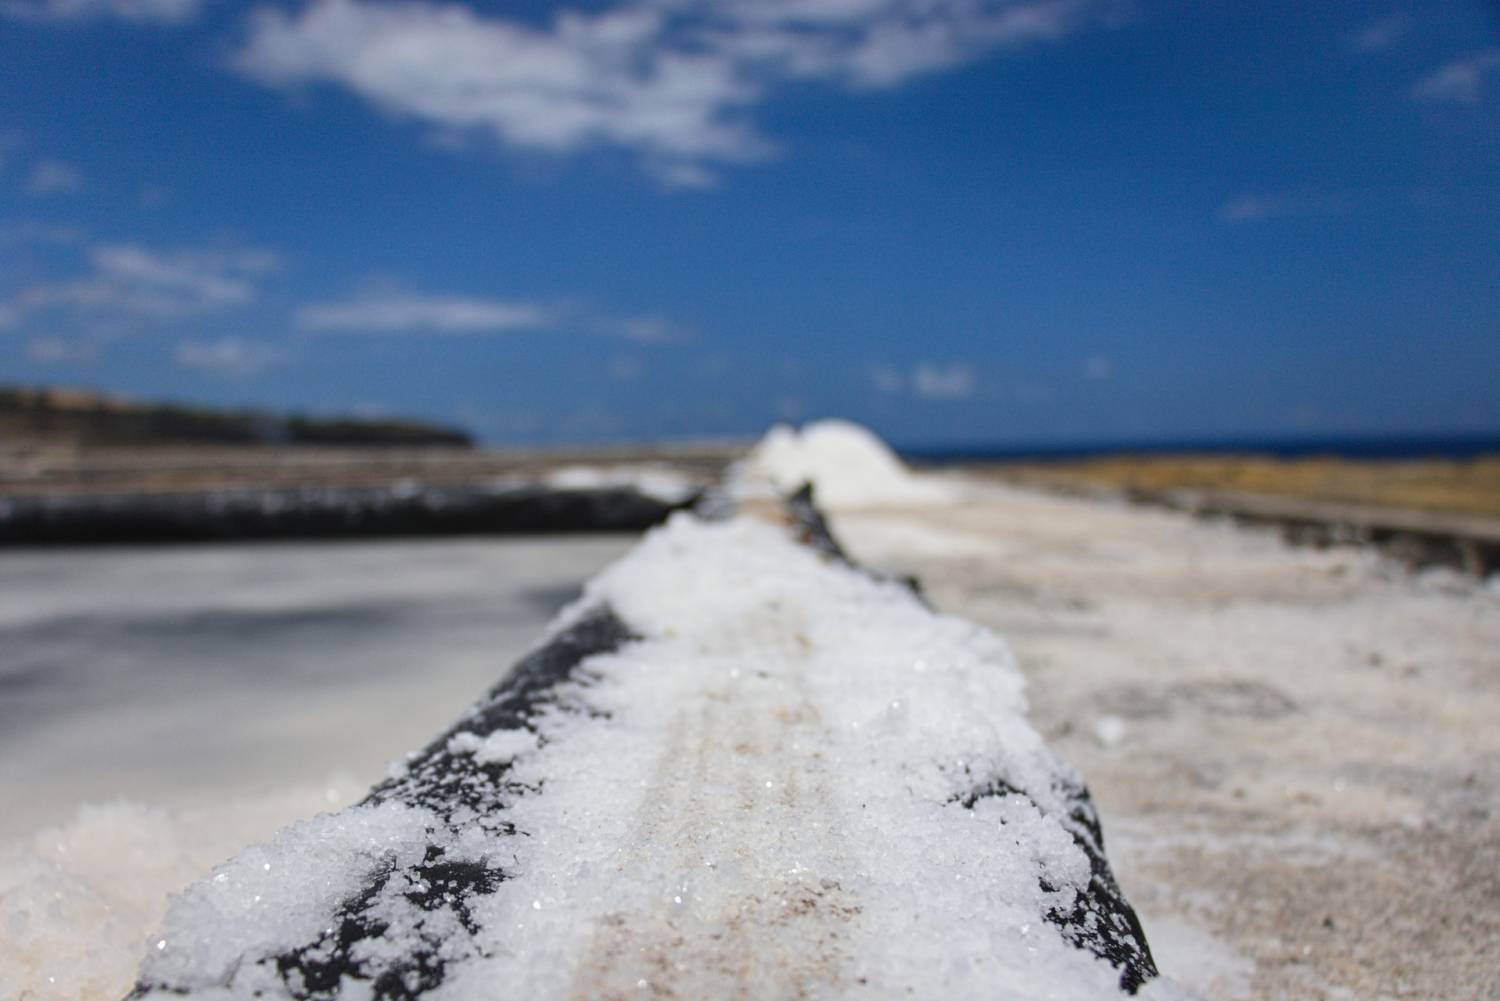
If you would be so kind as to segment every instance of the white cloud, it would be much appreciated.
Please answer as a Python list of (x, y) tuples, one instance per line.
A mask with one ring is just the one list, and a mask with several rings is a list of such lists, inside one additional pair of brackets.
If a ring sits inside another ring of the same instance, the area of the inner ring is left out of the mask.
[(393, 114), (419, 121), (440, 132), (479, 131), (510, 147), (559, 154), (594, 148), (615, 148), (633, 152), (648, 171), (667, 184), (698, 187), (713, 183), (715, 167), (764, 159), (774, 148), (751, 121), (751, 111), (780, 85), (807, 79), (855, 90), (888, 87), (983, 57), (992, 51), (1065, 37), (1114, 15), (1119, 0), (628, 0), (600, 12), (563, 11), (542, 26), (480, 14), (465, 6), (422, 0), (312, 0), (296, 14), (265, 5), (253, 12), (248, 39), (234, 60), (240, 71), (270, 86), (289, 88), (314, 82), (341, 86)]
[(733, 111), (757, 99), (757, 87), (739, 78), (731, 61), (714, 53), (656, 50), (667, 16), (645, 7), (598, 15), (560, 14), (548, 31), (478, 15), (463, 7), (418, 2), (400, 3), (316, 0), (295, 17), (267, 7), (256, 11), (250, 41), (237, 59), (241, 69), (273, 86), (322, 81), (340, 84), (387, 110), (440, 127), (484, 130), (510, 146), (560, 153), (592, 146), (619, 146), (639, 151), (665, 179), (701, 183), (705, 177), (689, 168), (705, 162), (746, 161), (765, 154), (767, 147), (745, 123), (733, 120)]
[(616, 337), (642, 344), (658, 344), (688, 340), (692, 338), (692, 331), (663, 316), (657, 315), (643, 315), (641, 316), (617, 317), (602, 316), (594, 319), (591, 324), (594, 332), (605, 336)]
[(662, 315), (615, 316), (567, 303), (554, 304), (459, 295), (376, 289), (346, 299), (305, 305), (296, 314), (297, 325), (304, 330), (320, 332), (472, 334), (495, 334), (569, 327), (586, 332), (646, 345), (684, 341), (693, 338), (693, 331)]
[(75, 363), (90, 364), (98, 359), (98, 345), (85, 341), (75, 341), (51, 335), (35, 337), (29, 340), (24, 349), (25, 357), (34, 363), (51, 365)]
[(201, 0), (3, 0), (0, 4), (0, 14), (21, 20), (63, 22), (92, 20), (110, 18), (139, 23), (151, 22), (169, 24), (183, 23), (195, 17), (201, 7)]
[(1379, 18), (1369, 23), (1354, 34), (1350, 41), (1353, 48), (1361, 52), (1374, 52), (1389, 49), (1406, 36), (1412, 26), (1411, 17), (1398, 13)]
[(165, 252), (130, 244), (93, 244), (86, 249), (86, 270), (82, 277), (27, 287), (0, 302), (0, 327), (13, 326), (35, 315), (62, 311), (78, 317), (102, 318), (112, 323), (135, 320), (169, 320), (242, 306), (252, 302), (258, 294), (257, 279), (277, 266), (275, 256), (261, 250), (184, 250)]
[(870, 369), (871, 384), (880, 393), (891, 395), (910, 394), (927, 399), (958, 399), (970, 396), (976, 391), (978, 381), (972, 366), (956, 363), (943, 365), (925, 362), (917, 365), (908, 373), (886, 364), (879, 364)]
[(44, 160), (34, 166), (26, 183), (26, 189), (29, 194), (40, 197), (52, 195), (74, 193), (83, 186), (83, 175), (75, 168), (65, 163), (54, 160)]
[(1480, 100), (1486, 79), (1500, 71), (1500, 48), (1490, 48), (1451, 62), (1416, 83), (1409, 94), (1412, 98), (1419, 101), (1476, 104)]
[(926, 363), (917, 366), (912, 375), (911, 388), (916, 395), (930, 399), (958, 399), (968, 397), (974, 392), (977, 380), (971, 367), (962, 364), (938, 365)]
[(284, 350), (272, 345), (229, 337), (212, 340), (185, 340), (178, 343), (174, 357), (177, 366), (218, 374), (234, 376), (248, 376), (285, 363), (287, 355)]
[(298, 311), (298, 326), (311, 331), (385, 333), (422, 331), (448, 334), (495, 333), (552, 327), (558, 322), (558, 311), (538, 304), (436, 294), (392, 293), (371, 293), (344, 301), (308, 305)]

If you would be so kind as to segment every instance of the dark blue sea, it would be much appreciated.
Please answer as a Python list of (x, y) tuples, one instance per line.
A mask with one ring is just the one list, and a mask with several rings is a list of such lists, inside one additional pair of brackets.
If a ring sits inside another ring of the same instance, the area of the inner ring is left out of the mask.
[(900, 453), (908, 461), (922, 466), (993, 461), (1039, 460), (1061, 460), (1119, 455), (1230, 454), (1294, 458), (1320, 456), (1372, 460), (1429, 459), (1469, 459), (1484, 455), (1500, 455), (1500, 434), (1455, 434), (1411, 436), (1181, 438), (1068, 442), (1048, 444), (981, 444), (953, 446), (900, 448)]

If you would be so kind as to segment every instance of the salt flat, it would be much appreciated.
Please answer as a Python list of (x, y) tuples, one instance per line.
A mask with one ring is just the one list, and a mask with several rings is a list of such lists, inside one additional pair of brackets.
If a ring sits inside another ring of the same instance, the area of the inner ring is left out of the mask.
[(1100, 807), (1108, 850), (1126, 893), (1138, 909), (1162, 971), (1211, 997), (1225, 999), (1443, 998), (1492, 1000), (1500, 988), (1500, 727), (1500, 588), (1445, 573), (1414, 575), (1358, 549), (1296, 550), (1271, 535), (1138, 508), (1000, 488), (941, 509), (847, 511), (835, 517), (834, 529), (856, 557), (888, 571), (917, 574), (938, 608), (990, 626), (1007, 638), (1028, 680), (1032, 720), (1050, 744), (1084, 773)]
[(341, 796), (358, 794), (382, 773), (386, 761), (427, 740), (532, 643), (554, 612), (577, 593), (580, 582), (631, 545), (628, 535), (280, 545), (75, 549), (9, 553), (0, 564), (0, 798), (10, 806), (0, 814), (0, 839), (67, 819), (78, 803), (123, 799), (176, 808), (210, 808), (293, 786), (317, 786), (338, 775)]
[(0, 565), (0, 802), (0, 998), (116, 1000), (128, 990), (148, 936), (161, 920), (168, 897), (231, 855), (286, 824), (360, 798), (392, 759), (428, 740), (533, 643), (556, 609), (575, 596), (582, 581), (631, 546), (631, 536), (589, 536), (313, 544), (67, 549), (8, 554)]
[[(1118, 505), (987, 487), (939, 507), (842, 508), (833, 526), (854, 556), (878, 569), (918, 574), (937, 608), (993, 627), (1010, 643), (1028, 680), (1032, 723), (1088, 780), (1100, 809), (1109, 855), (1167, 976), (1212, 998), (1494, 998), (1500, 919), (1500, 826), (1491, 811), (1500, 791), (1500, 590), (1447, 574), (1415, 576), (1362, 551), (1290, 549), (1271, 535)], [(528, 540), (522, 559), (458, 542), (383, 546), (381, 553), (341, 564), (319, 546), (239, 550), (290, 559), (222, 575), (210, 600), (209, 578), (230, 566), (216, 549), (134, 554), (36, 556), (2, 603), (12, 656), (48, 642), (99, 668), (66, 691), (17, 682), (6, 692), (7, 795), (41, 804), (33, 822), (64, 820), (73, 802), (127, 795), (134, 803), (86, 807), (69, 822), (13, 843), (0, 864), (0, 918), (11, 928), (45, 896), (57, 914), (10, 943), (60, 973), (57, 983), (30, 985), (29, 998), (114, 998), (129, 980), (143, 938), (159, 921), (165, 894), (280, 824), (357, 795), (376, 762), (422, 742), (535, 637), (547, 608), (627, 543)], [(81, 624), (138, 620), (167, 581), (179, 597), (154, 695), (132, 703), (105, 668), (140, 654), (139, 632)], [(234, 663), (259, 644), (262, 672), (224, 671), (193, 682), (188, 664)], [(226, 600), (268, 617), (255, 629), (203, 611)], [(78, 614), (67, 629), (38, 629), (63, 611), (36, 582), (51, 580)], [(191, 720), (213, 704), (225, 706), (223, 734)], [(182, 699), (182, 711), (152, 725), (164, 691)], [(439, 708), (419, 696), (429, 681), (452, 700)], [(424, 662), (442, 636), (457, 641), (442, 658)], [(512, 649), (482, 630), (499, 618)], [(355, 774), (331, 787), (324, 776), (341, 767)], [(528, 614), (503, 601), (533, 595)], [(427, 610), (397, 612), (402, 595)], [(309, 607), (333, 617), (296, 620)], [(451, 654), (463, 670), (441, 668)]]

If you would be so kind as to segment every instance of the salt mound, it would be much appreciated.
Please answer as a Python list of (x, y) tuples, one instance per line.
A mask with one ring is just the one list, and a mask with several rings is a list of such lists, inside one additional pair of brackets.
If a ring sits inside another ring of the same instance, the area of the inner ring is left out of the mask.
[(868, 429), (848, 421), (829, 419), (808, 424), (799, 431), (784, 424), (773, 427), (731, 474), (731, 489), (742, 494), (771, 490), (784, 494), (812, 482), (819, 505), (825, 508), (849, 508), (952, 503), (956, 493), (954, 486), (914, 474), (904, 466), (891, 449)]
[[(752, 516), (708, 521), (681, 512), (647, 535), (633, 552), (591, 581), (538, 650), (429, 749), (407, 759), (367, 802), (296, 825), (227, 863), (174, 899), (141, 967), (142, 1001), (396, 995), (462, 1001), (514, 998), (944, 998), (992, 1001), (1095, 1001), (1120, 995), (1124, 970), (1151, 971), (1100, 855), (1095, 814), (1075, 773), (1051, 754), (1026, 719), (1022, 675), (1002, 640), (982, 628), (934, 612), (902, 584), (872, 577), (796, 541), (796, 533)], [(477, 768), (481, 755), (504, 767)]]
[(346, 802), (356, 780), (332, 777), (325, 787), (295, 787), (205, 810), (167, 811), (122, 801), (81, 805), (71, 822), (0, 844), (0, 998), (27, 1001), (116, 1001), (129, 991), (142, 956), (160, 938), (146, 936), (161, 924), (171, 894), (179, 892), (221, 860), (295, 820)]

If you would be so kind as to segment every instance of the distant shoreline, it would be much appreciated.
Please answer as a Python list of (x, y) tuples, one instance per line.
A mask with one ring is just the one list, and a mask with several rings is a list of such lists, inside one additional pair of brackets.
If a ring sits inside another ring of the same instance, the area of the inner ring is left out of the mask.
[(1203, 438), (1170, 438), (1082, 441), (1040, 445), (1012, 444), (983, 444), (935, 447), (919, 446), (897, 449), (903, 458), (917, 465), (944, 465), (980, 462), (1065, 460), (1138, 455), (1252, 455), (1283, 459), (1321, 457), (1371, 460), (1390, 459), (1467, 459), (1500, 454), (1500, 432), (1409, 435), (1293, 436), (1234, 436)]

